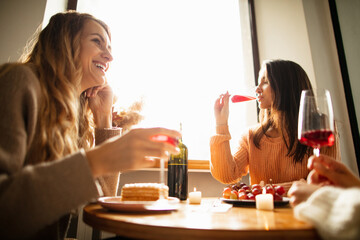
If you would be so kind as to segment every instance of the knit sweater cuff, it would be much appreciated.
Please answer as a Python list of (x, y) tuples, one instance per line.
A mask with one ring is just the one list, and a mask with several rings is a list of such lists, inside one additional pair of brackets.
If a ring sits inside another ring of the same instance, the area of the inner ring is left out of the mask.
[(336, 193), (337, 188), (322, 187), (316, 191), (309, 197), (307, 201), (300, 204), (294, 208), (294, 213), (296, 217), (301, 219), (308, 220), (316, 216), (316, 218), (326, 218), (328, 213), (329, 209), (331, 209), (333, 204), (338, 196), (338, 193)]
[(110, 138), (121, 135), (122, 131), (122, 128), (115, 128), (115, 127), (113, 128), (95, 129), (95, 145), (98, 145)]
[(210, 139), (210, 146), (212, 147), (214, 145), (220, 144), (224, 142), (225, 141), (229, 141), (231, 138), (231, 136), (229, 132), (228, 125), (217, 125), (216, 128), (216, 135), (212, 136)]
[(229, 129), (227, 124), (223, 124), (225, 125), (217, 125), (216, 128), (216, 132), (217, 134), (226, 135), (230, 135)]

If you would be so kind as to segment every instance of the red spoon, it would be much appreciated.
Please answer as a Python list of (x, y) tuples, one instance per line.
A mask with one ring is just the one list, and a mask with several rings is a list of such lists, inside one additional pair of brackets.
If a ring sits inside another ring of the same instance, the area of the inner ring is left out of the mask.
[(252, 100), (256, 100), (256, 97), (241, 95), (234, 95), (231, 97), (231, 101), (234, 103), (248, 101)]

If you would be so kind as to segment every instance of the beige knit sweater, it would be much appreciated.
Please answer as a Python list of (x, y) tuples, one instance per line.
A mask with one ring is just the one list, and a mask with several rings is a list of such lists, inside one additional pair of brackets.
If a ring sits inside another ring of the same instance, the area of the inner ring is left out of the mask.
[[(41, 100), (41, 93), (38, 78), (30, 67), (23, 65), (18, 65), (5, 75), (0, 72), (0, 194), (0, 239), (64, 239), (70, 218), (70, 212), (82, 205), (98, 197), (99, 193), (94, 180), (85, 154), (83, 150), (55, 161), (42, 163), (34, 165), (26, 165), (25, 161), (29, 147), (37, 135), (36, 128), (39, 104)], [(117, 186), (118, 175), (114, 175), (100, 181), (105, 188), (104, 192), (108, 194), (115, 194)], [(109, 129), (100, 134), (105, 138), (108, 130), (109, 136), (114, 135), (114, 131)]]
[(353, 188), (345, 189), (327, 186), (328, 187), (323, 187), (314, 192), (308, 199), (308, 200), (298, 205), (294, 209), (294, 214), (299, 219), (313, 224), (322, 238), (328, 240), (360, 240), (360, 188)]
[[(309, 172), (307, 168), (307, 162), (305, 158), (301, 163), (294, 164), (292, 158), (286, 156), (287, 152), (286, 146), (281, 137), (271, 138), (264, 136), (260, 141), (260, 149), (255, 146), (252, 140), (253, 129), (249, 129), (247, 133), (243, 135), (239, 142), (238, 150), (232, 155), (229, 143), (231, 136), (227, 125), (217, 126), (216, 135), (212, 137), (210, 141), (211, 157), (211, 172), (214, 178), (223, 183), (228, 184), (237, 182), (246, 174), (250, 173), (250, 183), (253, 184), (263, 181), (268, 184), (271, 178), (273, 183), (282, 183), (286, 190), (290, 187), (293, 181), (302, 179), (306, 179)], [(335, 157), (336, 151), (330, 149), (330, 155)]]

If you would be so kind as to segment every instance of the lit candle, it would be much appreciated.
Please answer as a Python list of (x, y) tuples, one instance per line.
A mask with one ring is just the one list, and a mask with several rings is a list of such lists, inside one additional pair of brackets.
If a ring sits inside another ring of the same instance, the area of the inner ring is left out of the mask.
[(272, 210), (274, 209), (274, 205), (273, 196), (272, 194), (266, 194), (266, 191), (263, 191), (263, 194), (259, 194), (255, 196), (256, 200), (256, 208), (260, 210)]
[(196, 191), (196, 188), (194, 188), (194, 192), (190, 192), (189, 195), (189, 203), (192, 204), (200, 204), (201, 202), (202, 193), (200, 191)]

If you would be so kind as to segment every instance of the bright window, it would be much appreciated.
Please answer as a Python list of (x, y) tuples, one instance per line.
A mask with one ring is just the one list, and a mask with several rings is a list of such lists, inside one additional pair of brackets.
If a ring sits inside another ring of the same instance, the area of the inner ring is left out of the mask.
[[(240, 0), (90, 0), (79, 0), (77, 10), (90, 13), (106, 22), (110, 27), (112, 34), (112, 46), (114, 59), (108, 74), (109, 81), (119, 98), (118, 102), (125, 108), (134, 102), (143, 99), (145, 104), (142, 113), (145, 117), (139, 126), (144, 127), (161, 126), (175, 129), (179, 129), (179, 123), (183, 124), (183, 139), (189, 150), (189, 159), (198, 160), (210, 160), (209, 139), (215, 132), (215, 123), (213, 111), (213, 106), (216, 98), (227, 91), (231, 94), (236, 94), (253, 87), (254, 83), (251, 66), (251, 48), (243, 48), (249, 36), (243, 36), (247, 31), (242, 28), (240, 13)], [(239, 136), (248, 126), (256, 123), (256, 102), (231, 104), (229, 124), (233, 139), (231, 143), (232, 149), (237, 146)]]

